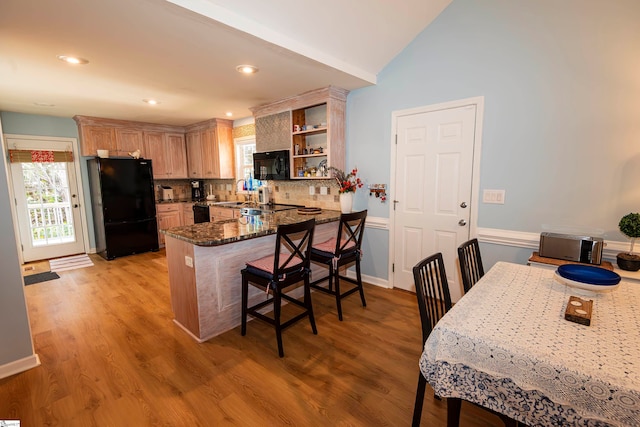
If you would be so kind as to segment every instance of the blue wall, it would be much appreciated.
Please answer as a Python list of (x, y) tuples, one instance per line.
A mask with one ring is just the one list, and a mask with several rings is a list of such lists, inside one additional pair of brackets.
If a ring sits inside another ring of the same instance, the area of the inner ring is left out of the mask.
[[(640, 211), (640, 76), (637, 59), (640, 48), (640, 3), (636, 0), (618, 0), (611, 2), (596, 0), (531, 1), (481, 0), (454, 0), (447, 9), (379, 74), (377, 85), (351, 92), (348, 98), (347, 121), (347, 160), (349, 165), (356, 163), (369, 183), (390, 183), (391, 115), (393, 111), (480, 96), (485, 97), (481, 160), (480, 189), (506, 189), (505, 205), (480, 204), (478, 208), (478, 227), (537, 233), (545, 227), (577, 226), (603, 232), (606, 240), (627, 241), (617, 230), (617, 223), (625, 213)], [(500, 259), (524, 262), (532, 251), (484, 244), (488, 267)], [(366, 261), (363, 273), (386, 278), (387, 271), (378, 271), (389, 262), (386, 252)], [(369, 234), (368, 245), (374, 248), (388, 247), (388, 233)], [(369, 202), (370, 215), (388, 217), (391, 204)]]
[[(76, 143), (77, 153), (80, 153), (79, 137), (77, 123), (71, 118), (66, 118), (38, 115), (34, 115), (10, 112), (0, 112), (0, 118), (2, 122), (4, 134), (9, 134), (42, 136), (76, 138)], [(95, 247), (95, 239), (93, 225), (86, 158), (80, 158), (81, 177), (78, 177), (79, 185), (83, 186), (84, 196), (84, 206), (87, 217), (88, 236), (90, 245), (90, 248), (86, 248), (87, 251)]]
[[(6, 165), (4, 161), (0, 161), (0, 219), (0, 243), (0, 269), (2, 276), (0, 283), (0, 343), (0, 368), (34, 355), (24, 292), (24, 284), (21, 273), (16, 239), (11, 211), (11, 200), (9, 195)], [(2, 131), (1, 120), (0, 118), (0, 131)]]

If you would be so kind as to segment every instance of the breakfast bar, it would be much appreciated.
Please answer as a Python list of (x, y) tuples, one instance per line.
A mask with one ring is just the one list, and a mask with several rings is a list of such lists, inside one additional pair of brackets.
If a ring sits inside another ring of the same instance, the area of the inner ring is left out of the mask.
[[(204, 342), (241, 324), (241, 271), (247, 261), (272, 254), (275, 247), (275, 235), (278, 225), (295, 223), (315, 218), (316, 224), (313, 242), (320, 242), (335, 236), (340, 215), (340, 211), (324, 210), (314, 215), (304, 215), (294, 209), (268, 214), (245, 216), (235, 219), (177, 227), (162, 231), (165, 235), (166, 249), (174, 322), (186, 331), (199, 342)], [(266, 296), (257, 289), (251, 289), (249, 295), (250, 304)], [(297, 288), (291, 295), (302, 294), (302, 288)]]

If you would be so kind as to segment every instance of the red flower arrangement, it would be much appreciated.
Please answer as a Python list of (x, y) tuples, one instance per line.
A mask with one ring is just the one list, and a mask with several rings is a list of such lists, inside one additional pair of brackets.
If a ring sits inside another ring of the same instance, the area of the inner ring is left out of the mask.
[(341, 170), (334, 167), (331, 167), (328, 169), (333, 171), (334, 175), (333, 175), (339, 185), (339, 193), (356, 192), (357, 188), (361, 188), (363, 184), (360, 178), (357, 177), (358, 168), (354, 168), (349, 174), (346, 174)]

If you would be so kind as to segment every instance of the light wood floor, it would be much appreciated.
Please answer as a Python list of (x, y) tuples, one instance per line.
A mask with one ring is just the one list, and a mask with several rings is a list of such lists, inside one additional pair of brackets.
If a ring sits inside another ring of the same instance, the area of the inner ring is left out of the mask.
[[(0, 419), (20, 419), (23, 426), (193, 426), (239, 425), (244, 426), (405, 426), (410, 425), (417, 380), (421, 335), (415, 294), (366, 285), (367, 308), (361, 308), (357, 294), (350, 296), (343, 303), (344, 321), (338, 322), (334, 301), (329, 295), (313, 293), (318, 335), (314, 336), (307, 321), (298, 322), (283, 333), (285, 359), (278, 358), (274, 332), (271, 327), (259, 321), (250, 321), (246, 337), (240, 336), (239, 327), (202, 344), (197, 343), (172, 322), (166, 262), (163, 251), (106, 261), (92, 254), (93, 267), (61, 272), (59, 279), (25, 287), (35, 349), (42, 362), (40, 367), (0, 380)], [(422, 418), (422, 426), (446, 426), (446, 401), (436, 401), (428, 387)], [(463, 403), (461, 426), (486, 426), (501, 425), (496, 417)]]

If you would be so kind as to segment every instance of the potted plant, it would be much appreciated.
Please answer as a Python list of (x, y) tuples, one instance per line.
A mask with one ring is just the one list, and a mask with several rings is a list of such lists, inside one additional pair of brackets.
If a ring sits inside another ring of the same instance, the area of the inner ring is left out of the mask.
[(623, 234), (631, 239), (630, 248), (629, 253), (622, 252), (617, 255), (617, 264), (619, 268), (629, 271), (636, 271), (640, 270), (640, 256), (633, 253), (635, 239), (640, 237), (640, 213), (630, 213), (622, 217), (618, 225), (621, 232)]

